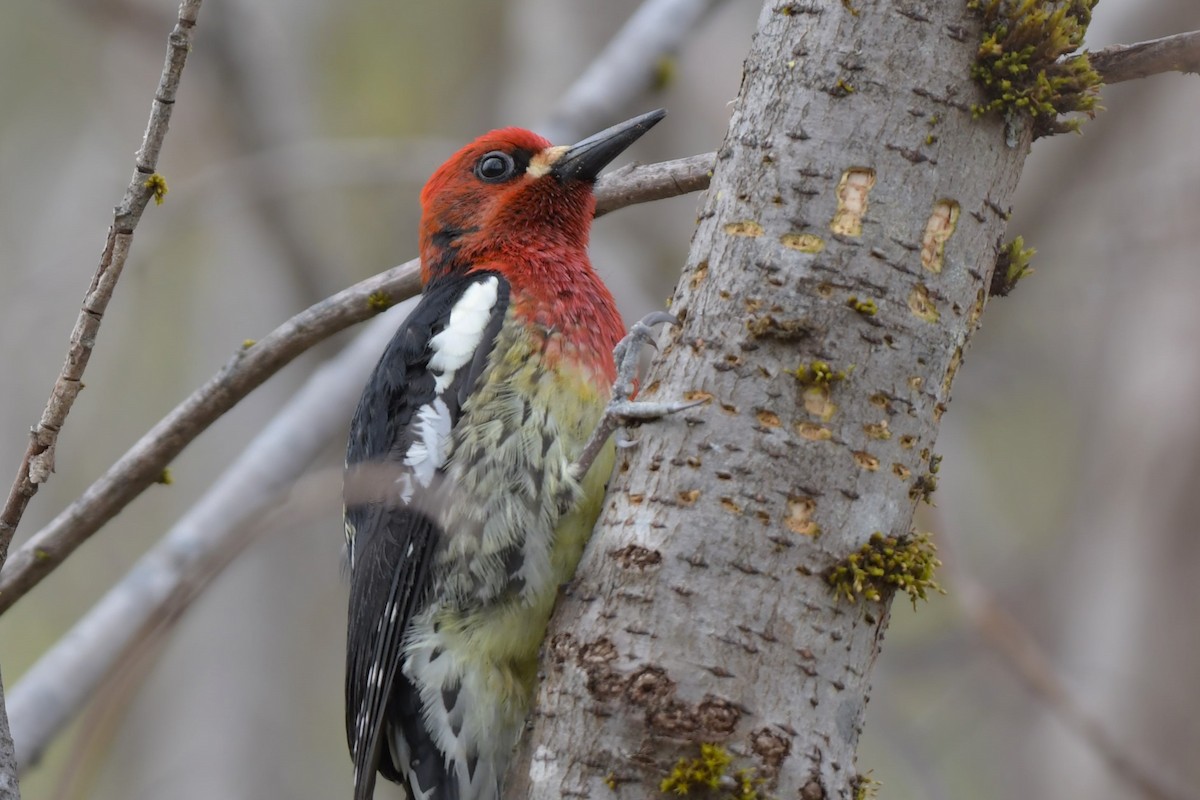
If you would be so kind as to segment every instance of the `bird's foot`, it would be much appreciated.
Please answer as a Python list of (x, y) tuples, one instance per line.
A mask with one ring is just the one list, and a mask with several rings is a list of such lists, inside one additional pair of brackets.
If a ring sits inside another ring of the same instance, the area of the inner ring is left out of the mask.
[[(697, 406), (704, 401), (680, 402), (647, 402), (634, 400), (639, 386), (638, 371), (642, 349), (647, 344), (654, 346), (655, 327), (665, 323), (677, 325), (678, 321), (673, 315), (661, 311), (653, 312), (634, 324), (627, 335), (614, 348), (614, 359), (617, 369), (617, 377), (613, 387), (612, 398), (598, 424), (577, 461), (571, 467), (572, 477), (579, 481), (586, 474), (610, 435), (619, 427), (631, 422), (650, 421)], [(617, 442), (619, 447), (631, 447), (637, 442), (625, 440)]]

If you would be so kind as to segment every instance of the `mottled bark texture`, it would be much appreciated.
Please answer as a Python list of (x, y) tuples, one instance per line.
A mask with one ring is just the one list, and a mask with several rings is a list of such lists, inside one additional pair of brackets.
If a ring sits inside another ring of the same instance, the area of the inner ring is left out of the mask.
[(707, 398), (706, 406), (636, 432), (640, 444), (620, 455), (602, 518), (576, 579), (562, 599), (545, 648), (540, 696), (508, 785), (508, 798), (653, 797), (681, 759), (696, 758), (702, 743), (718, 743), (732, 759), (717, 797), (731, 797), (736, 779), (761, 778), (760, 794), (808, 800), (852, 797), (856, 783), (855, 752), (870, 688), (869, 679), (888, 618), (888, 603), (836, 600), (822, 574), (878, 532), (906, 536), (924, 488), (935, 436), (966, 341), (978, 323), (1012, 192), (1029, 145), (1025, 127), (1018, 149), (1005, 148), (1001, 123), (972, 119), (968, 105), (980, 99), (967, 74), (979, 42), (979, 23), (957, 2), (770, 2), (762, 13), (739, 95), (672, 308), (683, 324), (665, 336), (643, 399)]
[(20, 795), (18, 781), (18, 765), (5, 707), (3, 684), (0, 681), (0, 800), (20, 800)]

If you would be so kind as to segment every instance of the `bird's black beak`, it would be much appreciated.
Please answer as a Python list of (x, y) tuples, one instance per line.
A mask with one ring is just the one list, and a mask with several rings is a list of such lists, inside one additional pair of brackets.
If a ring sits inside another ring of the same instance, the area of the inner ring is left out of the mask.
[(560, 181), (576, 180), (591, 181), (595, 180), (600, 171), (666, 115), (665, 109), (656, 109), (613, 126), (589, 137), (570, 147), (554, 164), (551, 171)]

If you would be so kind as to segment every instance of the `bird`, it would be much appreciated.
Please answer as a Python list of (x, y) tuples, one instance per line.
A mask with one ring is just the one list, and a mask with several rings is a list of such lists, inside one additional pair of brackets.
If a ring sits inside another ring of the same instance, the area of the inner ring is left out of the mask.
[[(615, 454), (605, 426), (614, 402), (630, 406), (631, 389), (620, 381), (614, 353), (626, 332), (612, 295), (590, 264), (587, 247), (595, 205), (593, 186), (600, 171), (666, 115), (660, 108), (621, 123), (570, 146), (556, 146), (531, 131), (510, 127), (487, 132), (457, 152), (435, 171), (422, 190), (419, 230), (422, 298), (391, 339), (364, 388), (351, 424), (346, 461), (344, 512), (350, 578), (345, 687), (347, 736), (354, 767), (354, 800), (372, 799), (377, 775), (402, 785), (411, 800), (496, 800), (536, 689), (537, 656), (559, 587), (572, 577), (599, 513)], [(645, 342), (648, 326), (640, 322), (633, 332)], [(668, 318), (662, 313), (642, 321), (651, 325)]]

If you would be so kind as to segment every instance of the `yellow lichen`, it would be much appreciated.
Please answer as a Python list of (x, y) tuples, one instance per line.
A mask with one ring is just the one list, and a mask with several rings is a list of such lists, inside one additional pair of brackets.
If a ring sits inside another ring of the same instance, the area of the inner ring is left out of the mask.
[(156, 205), (162, 205), (169, 190), (165, 177), (156, 172), (148, 177), (143, 183), (143, 187), (149, 190), (154, 200)]
[(847, 306), (859, 313), (865, 316), (873, 316), (877, 314), (878, 310), (877, 304), (871, 299), (861, 300), (855, 296), (850, 296), (847, 301)]
[(853, 800), (870, 800), (878, 795), (878, 789), (882, 784), (871, 777), (871, 770), (864, 774), (857, 774), (852, 781), (853, 796)]
[(853, 365), (844, 370), (834, 371), (828, 363), (820, 360), (815, 360), (807, 364), (802, 364), (796, 369), (787, 372), (796, 378), (802, 385), (822, 385), (845, 380), (853, 370)]
[(680, 759), (672, 770), (660, 783), (660, 792), (685, 795), (694, 790), (718, 788), (732, 761), (732, 757), (725, 748), (715, 744), (701, 743), (699, 757), (691, 759)]
[(385, 292), (381, 290), (377, 290), (369, 295), (367, 299), (367, 304), (369, 309), (377, 313), (385, 311), (392, 305), (392, 301), (389, 295)]

